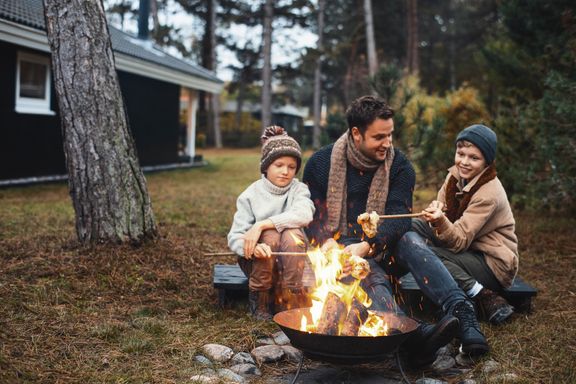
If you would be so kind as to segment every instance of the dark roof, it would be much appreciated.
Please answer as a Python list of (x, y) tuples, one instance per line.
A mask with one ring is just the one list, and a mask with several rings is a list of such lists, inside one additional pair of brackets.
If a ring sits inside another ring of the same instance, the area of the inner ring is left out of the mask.
[[(181, 59), (174, 57), (158, 48), (149, 41), (140, 40), (111, 26), (109, 26), (113, 50), (133, 57), (166, 67), (185, 73), (215, 82), (223, 83), (214, 73), (202, 67), (193, 64)], [(36, 29), (45, 30), (45, 26), (42, 0), (0, 0), (0, 19), (4, 19)]]

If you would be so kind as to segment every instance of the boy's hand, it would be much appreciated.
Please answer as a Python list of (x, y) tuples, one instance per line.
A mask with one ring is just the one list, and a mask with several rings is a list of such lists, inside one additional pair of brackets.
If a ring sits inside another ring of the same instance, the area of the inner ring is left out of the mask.
[(433, 201), (427, 208), (422, 211), (424, 215), (423, 218), (428, 222), (434, 223), (441, 219), (444, 215), (442, 208), (443, 209), (444, 208), (444, 204), (438, 201)]
[(257, 244), (254, 250), (254, 257), (257, 258), (270, 258), (272, 255), (272, 251), (269, 245), (268, 245), (264, 243), (259, 243), (261, 244)]
[(247, 259), (251, 258), (254, 252), (258, 241), (261, 235), (262, 229), (257, 221), (244, 235), (244, 255)]
[(343, 252), (346, 253), (364, 258), (370, 254), (370, 252), (371, 248), (369, 243), (365, 241), (361, 241), (363, 242), (348, 245), (344, 248)]

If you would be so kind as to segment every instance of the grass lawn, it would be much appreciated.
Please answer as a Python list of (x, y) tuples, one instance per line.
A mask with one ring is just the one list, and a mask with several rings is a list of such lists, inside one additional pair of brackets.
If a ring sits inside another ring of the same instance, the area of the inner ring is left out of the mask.
[[(0, 383), (183, 383), (203, 368), (193, 360), (197, 350), (207, 342), (223, 343), (239, 350), (250, 351), (258, 334), (276, 331), (275, 325), (252, 322), (243, 308), (220, 310), (211, 285), (212, 265), (216, 263), (235, 263), (235, 257), (204, 257), (203, 252), (226, 251), (226, 235), (232, 220), (237, 195), (258, 176), (259, 151), (255, 150), (208, 150), (202, 152), (210, 164), (204, 168), (148, 174), (147, 178), (160, 235), (156, 241), (140, 246), (79, 248), (75, 242), (74, 215), (66, 184), (55, 184), (0, 190)], [(521, 254), (520, 275), (540, 291), (534, 301), (535, 312), (529, 315), (517, 315), (511, 323), (498, 327), (482, 324), (492, 348), (491, 358), (503, 364), (505, 372), (515, 372), (523, 383), (576, 383), (576, 247), (574, 240), (576, 220), (547, 214), (516, 213)], [(284, 372), (294, 372), (294, 363), (263, 366), (263, 380)], [(418, 190), (416, 207), (422, 207), (434, 193)]]

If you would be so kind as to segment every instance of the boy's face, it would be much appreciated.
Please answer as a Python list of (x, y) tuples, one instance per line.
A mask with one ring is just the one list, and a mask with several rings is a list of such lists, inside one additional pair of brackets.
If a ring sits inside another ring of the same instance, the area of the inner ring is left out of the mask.
[(297, 165), (297, 161), (295, 157), (289, 156), (283, 156), (274, 160), (270, 165), (267, 170), (266, 174), (266, 178), (277, 187), (284, 187), (290, 184), (296, 173)]
[(470, 181), (484, 170), (487, 165), (483, 155), (479, 148), (468, 142), (458, 142), (455, 155), (455, 162), (460, 178)]
[(394, 129), (394, 124), (392, 118), (385, 120), (378, 118), (368, 126), (363, 136), (357, 127), (353, 127), (351, 131), (356, 147), (367, 157), (375, 161), (381, 162), (385, 160), (388, 150), (392, 144), (392, 136)]

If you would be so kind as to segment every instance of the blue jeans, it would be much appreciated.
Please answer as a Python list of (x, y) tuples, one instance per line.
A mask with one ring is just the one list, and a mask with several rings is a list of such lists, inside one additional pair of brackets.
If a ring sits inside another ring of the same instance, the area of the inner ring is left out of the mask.
[(398, 306), (394, 298), (392, 286), (389, 278), (381, 266), (373, 259), (367, 259), (370, 265), (371, 271), (366, 278), (361, 281), (361, 286), (366, 292), (368, 296), (372, 301), (372, 304), (369, 309), (384, 312), (393, 312), (397, 314), (404, 315), (403, 311)]
[(412, 231), (404, 234), (396, 246), (396, 251), (395, 255), (385, 267), (388, 273), (399, 278), (409, 272), (413, 275), (423, 294), (439, 306), (446, 314), (452, 306), (460, 301), (467, 300), (467, 296), (458, 285), (452, 276), (438, 257), (428, 246), (422, 236)]

